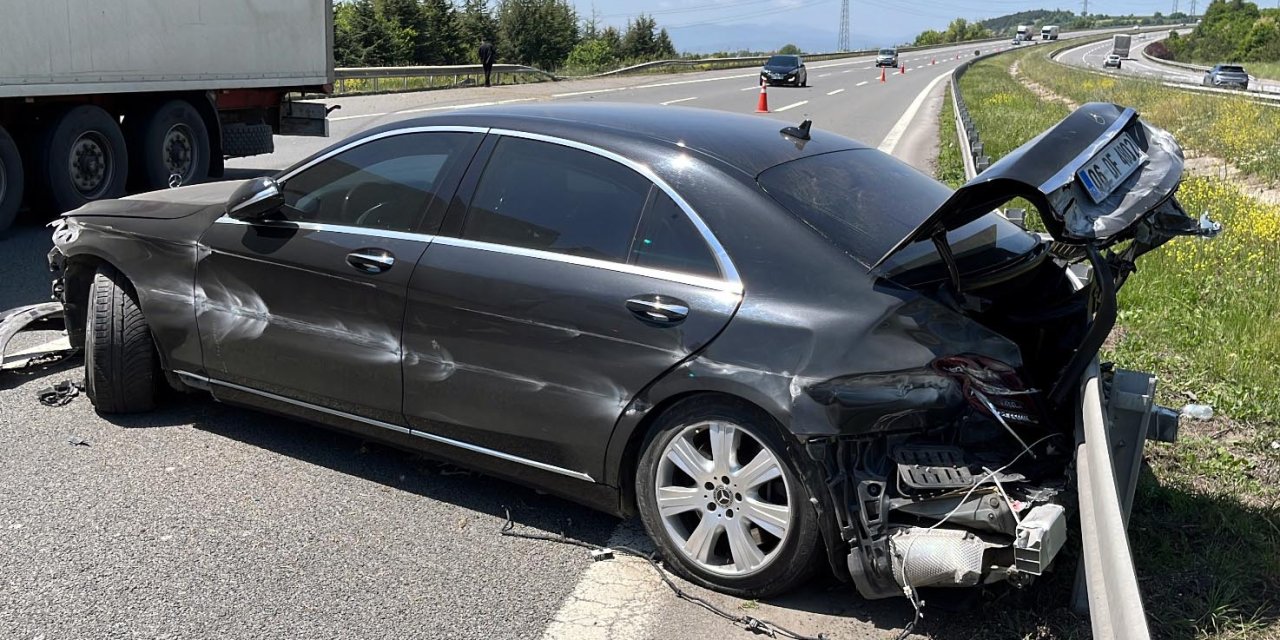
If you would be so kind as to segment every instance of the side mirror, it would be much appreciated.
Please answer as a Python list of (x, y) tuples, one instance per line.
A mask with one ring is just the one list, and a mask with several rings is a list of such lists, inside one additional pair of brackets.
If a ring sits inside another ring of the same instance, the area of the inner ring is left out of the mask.
[(284, 197), (275, 179), (270, 177), (259, 177), (247, 181), (235, 190), (227, 202), (226, 214), (235, 219), (247, 221), (259, 220), (271, 213), (276, 211), (284, 205)]

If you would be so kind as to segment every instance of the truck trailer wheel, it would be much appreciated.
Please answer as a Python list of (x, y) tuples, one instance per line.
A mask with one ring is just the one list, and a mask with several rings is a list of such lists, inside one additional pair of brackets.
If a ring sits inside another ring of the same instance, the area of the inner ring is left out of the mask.
[(24, 173), (18, 149), (14, 141), (4, 128), (0, 126), (0, 235), (12, 224), (22, 200), (24, 188)]
[(208, 177), (211, 151), (208, 131), (203, 119), (191, 104), (183, 100), (173, 100), (163, 104), (156, 110), (126, 117), (125, 122), (131, 161), (131, 177), (143, 190), (152, 190), (201, 182)]
[(45, 131), (43, 139), (38, 149), (38, 166), (45, 189), (57, 213), (73, 210), (92, 200), (124, 196), (128, 169), (128, 157), (124, 137), (116, 120), (102, 108), (90, 105), (81, 105), (59, 113)]
[(106, 414), (139, 412), (151, 410), (155, 403), (157, 375), (159, 371), (156, 351), (151, 332), (138, 304), (135, 290), (123, 275), (111, 267), (105, 266), (98, 270), (90, 287), (87, 308), (85, 347), (85, 386), (87, 394), (97, 411)]

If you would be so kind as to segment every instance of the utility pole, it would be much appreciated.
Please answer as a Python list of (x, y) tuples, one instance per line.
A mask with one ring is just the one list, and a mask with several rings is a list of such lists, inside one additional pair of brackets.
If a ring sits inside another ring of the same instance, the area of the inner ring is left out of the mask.
[(1087, 17), (1088, 15), (1088, 0), (1083, 0), (1083, 8), (1082, 17)]
[(849, 0), (842, 0), (841, 11), (840, 24), (837, 51), (849, 51), (851, 48), (849, 26)]

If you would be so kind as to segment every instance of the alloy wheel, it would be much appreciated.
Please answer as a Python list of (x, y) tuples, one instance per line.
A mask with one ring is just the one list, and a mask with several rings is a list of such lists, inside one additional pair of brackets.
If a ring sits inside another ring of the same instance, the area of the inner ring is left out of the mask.
[(703, 421), (684, 428), (664, 447), (655, 478), (655, 501), (666, 532), (682, 554), (706, 571), (726, 576), (744, 576), (759, 572), (771, 562), (783, 546), (793, 521), (787, 479), (777, 455), (748, 431), (733, 423), (722, 421)]

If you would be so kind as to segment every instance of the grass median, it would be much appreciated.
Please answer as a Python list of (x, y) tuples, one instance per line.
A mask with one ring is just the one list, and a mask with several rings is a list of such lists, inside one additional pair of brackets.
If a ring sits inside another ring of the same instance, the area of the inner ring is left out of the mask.
[[(1260, 203), (1224, 179), (1188, 178), (1178, 194), (1188, 212), (1208, 211), (1227, 228), (1213, 241), (1182, 238), (1139, 260), (1139, 270), (1120, 293), (1120, 319), (1104, 356), (1122, 367), (1153, 371), (1161, 378), (1161, 401), (1176, 407), (1193, 400), (1212, 405), (1219, 415), (1207, 423), (1185, 419), (1178, 444), (1147, 446), (1148, 473), (1144, 473), (1130, 527), (1131, 543), (1155, 637), (1188, 638), (1280, 638), (1280, 427), (1280, 244), (1280, 207)], [(1275, 182), (1280, 176), (1280, 112), (1239, 98), (1195, 95), (1145, 82), (1108, 78), (1063, 67), (1046, 59), (1043, 50), (1000, 56), (976, 64), (961, 80), (961, 89), (989, 156), (996, 160), (1067, 115), (1068, 108), (1029, 89), (1008, 73), (1014, 60), (1031, 80), (1077, 102), (1100, 100), (1132, 106), (1155, 124), (1170, 129), (1186, 147), (1223, 158), (1245, 171)], [(1053, 609), (1036, 618), (1037, 632), (1029, 637), (1076, 637), (1080, 623)], [(955, 171), (960, 155), (947, 153), (944, 144), (939, 160), (939, 176)], [(1027, 617), (1005, 614), (996, 617), (1007, 622), (1011, 632), (1025, 633)]]

